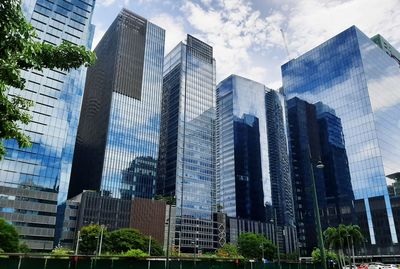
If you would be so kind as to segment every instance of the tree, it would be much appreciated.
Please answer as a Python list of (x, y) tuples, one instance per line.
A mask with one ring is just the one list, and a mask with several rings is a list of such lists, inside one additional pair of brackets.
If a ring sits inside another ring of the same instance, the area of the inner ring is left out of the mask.
[(33, 104), (32, 102), (20, 96), (8, 96), (9, 87), (14, 87), (23, 90), (25, 85), (25, 81), (21, 75), (21, 70), (33, 69), (40, 70), (44, 68), (56, 69), (55, 68), (67, 71), (74, 68), (78, 68), (83, 65), (87, 66), (94, 63), (96, 58), (94, 53), (88, 50), (83, 46), (77, 46), (65, 41), (57, 46), (42, 42), (36, 41), (37, 35), (31, 24), (27, 22), (23, 14), (21, 6), (21, 0), (2, 0), (0, 3), (0, 160), (6, 153), (3, 143), (3, 139), (15, 139), (20, 147), (27, 147), (31, 145), (29, 137), (22, 132), (20, 124), (29, 124), (31, 117), (28, 111)]
[(249, 233), (242, 233), (239, 237), (238, 243), (239, 253), (247, 258), (256, 258), (261, 259), (264, 251), (264, 258), (272, 261), (277, 251), (276, 247), (271, 241), (267, 239), (263, 236), (259, 234)]
[[(94, 254), (97, 250), (98, 245), (99, 243), (101, 231), (101, 226), (96, 224), (94, 225), (85, 226), (81, 228), (80, 237), (82, 240), (79, 245), (79, 249), (82, 253), (89, 254)], [(103, 242), (107, 241), (108, 233), (106, 229), (104, 229), (103, 234)], [(107, 249), (107, 245), (106, 243), (102, 245), (105, 252)]]
[[(312, 259), (313, 263), (321, 263), (321, 252), (319, 248), (315, 248), (312, 253)], [(336, 253), (335, 252), (326, 250), (326, 252), (325, 250), (327, 260), (329, 261), (331, 260), (335, 262), (338, 262), (338, 257)]]
[[(148, 252), (149, 242), (150, 238), (141, 234), (137, 229), (125, 228), (110, 232), (110, 233), (107, 239), (109, 247), (111, 252), (118, 253), (123, 253), (129, 250), (133, 249), (137, 249), (141, 250), (146, 253)], [(153, 239), (151, 239), (151, 256), (161, 256), (164, 254), (160, 243)]]
[(239, 251), (236, 245), (228, 243), (227, 242), (224, 246), (218, 249), (217, 248), (216, 254), (218, 257), (231, 258), (235, 258), (239, 257)]
[[(151, 256), (163, 256), (164, 254), (163, 248), (162, 247), (160, 243), (152, 238), (151, 241), (151, 253), (150, 251)], [(145, 237), (147, 242), (147, 246), (149, 243), (149, 237)]]
[[(349, 256), (353, 256), (353, 264), (355, 264), (354, 251), (354, 247), (360, 243), (364, 241), (364, 237), (359, 226), (355, 225), (351, 225), (345, 226), (347, 225), (340, 224), (337, 228), (331, 227), (327, 228), (324, 232), (325, 241), (329, 248), (336, 250), (339, 265), (341, 268), (345, 266), (345, 261), (344, 248), (347, 244), (347, 252)], [(350, 257), (350, 268), (352, 262)]]
[(24, 242), (23, 242), (19, 244), (19, 252), (22, 253), (29, 253), (30, 251), (30, 249), (28, 245)]
[(351, 247), (352, 254), (353, 264), (355, 264), (355, 247), (364, 241), (364, 237), (361, 231), (361, 228), (357, 225), (348, 225), (347, 228), (348, 236), (350, 237)]
[(15, 228), (15, 227), (10, 224), (3, 219), (0, 219), (0, 242), (1, 248), (4, 252), (8, 253), (19, 252), (19, 238), (18, 233)]
[(333, 227), (329, 227), (325, 230), (323, 234), (324, 234), (325, 242), (330, 249), (334, 249), (336, 251), (338, 259), (339, 268), (343, 268), (345, 264), (345, 262), (343, 250), (345, 239), (345, 234), (346, 234), (344, 229), (342, 225), (337, 228)]
[(148, 255), (148, 254), (139, 249), (132, 249), (130, 250), (129, 250), (123, 254), (124, 256), (133, 257), (147, 257)]

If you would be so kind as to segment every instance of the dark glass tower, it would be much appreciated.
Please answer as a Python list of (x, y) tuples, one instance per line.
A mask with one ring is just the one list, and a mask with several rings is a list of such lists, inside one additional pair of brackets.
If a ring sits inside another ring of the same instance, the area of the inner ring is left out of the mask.
[(236, 75), (231, 75), (220, 83), (217, 87), (217, 126), (216, 131), (217, 153), (217, 185), (219, 192), (217, 201), (221, 206), (222, 210), (230, 217), (234, 217), (267, 222), (274, 218), (273, 209), (277, 211), (277, 221), (279, 225), (294, 227), (294, 220), (293, 201), (288, 148), (286, 137), (287, 133), (286, 112), (284, 97), (278, 92), (268, 89), (264, 85)]
[[(44, 251), (52, 249), (56, 223), (57, 205), (66, 201), (71, 170), (74, 147), (85, 81), (86, 67), (68, 72), (57, 69), (52, 70), (48, 69), (27, 71), (23, 70), (22, 75), (26, 82), (24, 91), (11, 88), (8, 93), (9, 97), (19, 95), (34, 102), (34, 105), (30, 112), (32, 120), (28, 125), (20, 127), (31, 138), (32, 148), (19, 148), (15, 140), (8, 140), (4, 142), (7, 152), (4, 160), (0, 161), (0, 217), (5, 219), (15, 226), (24, 242), (34, 251)], [(51, 44), (60, 44), (63, 40), (90, 48), (92, 42), (94, 30), (91, 21), (95, 0), (78, 0), (67, 1), (59, 0), (50, 1), (42, 0), (24, 0), (23, 5), (24, 15), (36, 30), (40, 42)]]
[(321, 160), (324, 165), (323, 171), (325, 180), (327, 210), (326, 213), (326, 223), (328, 227), (336, 227), (340, 224), (357, 224), (354, 209), (354, 195), (352, 187), (349, 167), (341, 121), (335, 114), (334, 110), (319, 102), (316, 105), (317, 116), (320, 134), (321, 152)]
[[(298, 237), (300, 249), (300, 255), (305, 256), (311, 255), (313, 248), (318, 246), (318, 242), (315, 223), (313, 200), (311, 193), (312, 191), (312, 174), (314, 174), (319, 208), (321, 212), (326, 212), (326, 204), (325, 183), (323, 174), (321, 170), (316, 168), (317, 161), (320, 160), (321, 152), (318, 123), (315, 106), (307, 103), (297, 98), (288, 101), (288, 119), (291, 151), (292, 171), (292, 176)], [(322, 226), (326, 227), (325, 219), (321, 219)]]
[(211, 250), (216, 248), (218, 243), (214, 235), (213, 214), (215, 210), (214, 124), (215, 118), (215, 64), (212, 47), (188, 34), (186, 43), (180, 42), (164, 59), (164, 71), (159, 158), (157, 190), (159, 195), (176, 196), (176, 229), (172, 244), (184, 251), (188, 251), (193, 253), (194, 249)]
[(233, 123), (234, 137), (234, 143), (235, 151), (234, 155), (235, 159), (235, 166), (236, 206), (236, 214), (238, 218), (248, 219), (262, 221), (266, 221), (266, 210), (264, 204), (263, 186), (260, 153), (260, 138), (258, 118), (250, 115), (244, 114), (242, 118), (235, 118)]
[[(341, 224), (356, 224), (354, 207), (353, 203), (354, 199), (350, 175), (340, 119), (336, 116), (334, 111), (321, 103), (314, 105), (297, 98), (288, 100), (288, 113), (289, 131), (291, 150), (293, 190), (294, 190), (297, 226), (301, 255), (310, 255), (313, 249), (318, 246), (313, 201), (311, 193), (312, 189), (312, 175), (314, 174), (321, 220), (321, 225), (323, 230), (330, 226), (335, 227)], [(322, 161), (324, 168), (319, 170), (316, 166), (318, 161)]]
[(68, 197), (76, 196), (84, 190), (95, 190), (100, 191), (105, 195), (117, 198), (131, 199), (135, 197), (152, 198), (155, 191), (156, 169), (156, 161), (158, 153), (158, 147), (162, 82), (162, 73), (164, 54), (164, 30), (141, 17), (127, 10), (123, 9), (107, 31), (95, 49), (98, 58), (96, 64), (88, 69), (87, 77), (77, 137)]
[[(290, 61), (282, 66), (283, 84), (285, 92), (288, 98), (299, 97), (311, 103), (322, 102), (335, 110), (342, 123), (354, 195), (359, 202), (359, 208), (364, 208), (366, 225), (363, 229), (371, 244), (383, 249), (398, 244), (398, 236), (396, 232), (394, 217), (392, 212), (388, 188), (400, 170), (400, 124), (397, 116), (400, 112), (400, 93), (398, 89), (400, 82), (400, 73), (398, 64), (388, 55), (357, 28), (353, 26), (299, 57)], [(376, 214), (373, 211), (375, 207), (380, 212), (383, 205), (386, 209), (386, 214)]]

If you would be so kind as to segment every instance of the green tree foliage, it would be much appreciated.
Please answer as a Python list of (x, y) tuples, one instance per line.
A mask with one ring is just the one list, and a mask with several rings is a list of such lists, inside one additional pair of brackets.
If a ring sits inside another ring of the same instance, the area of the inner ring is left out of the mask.
[[(142, 234), (136, 229), (125, 228), (109, 232), (105, 228), (103, 231), (103, 235), (102, 252), (105, 253), (107, 252), (117, 254), (125, 253), (130, 250), (138, 249), (146, 253), (148, 253), (149, 242), (150, 238)], [(88, 254), (94, 254), (99, 245), (101, 232), (101, 226), (97, 225), (90, 225), (81, 228), (81, 240), (79, 249), (81, 253)], [(152, 238), (151, 241), (151, 256), (161, 256), (164, 254), (161, 244)]]
[[(164, 254), (163, 248), (162, 248), (161, 244), (157, 241), (153, 239), (151, 239), (151, 253), (150, 251), (151, 256), (163, 256)], [(146, 237), (147, 244), (149, 244), (149, 237)]]
[(67, 42), (63, 42), (58, 46), (36, 41), (37, 34), (31, 24), (26, 21), (21, 8), (21, 0), (2, 0), (0, 3), (0, 159), (6, 154), (3, 142), (4, 139), (16, 139), (20, 147), (25, 147), (30, 146), (30, 139), (22, 131), (20, 125), (29, 123), (31, 118), (28, 111), (33, 104), (32, 102), (19, 96), (10, 97), (7, 93), (10, 86), (23, 90), (25, 85), (25, 81), (21, 76), (21, 69), (32, 69), (41, 70), (44, 68), (48, 68), (52, 69), (56, 68), (67, 71), (74, 68), (78, 68), (83, 65), (87, 66), (94, 63), (96, 58), (94, 53), (89, 51), (83, 46), (77, 46)]
[(30, 252), (30, 248), (28, 246), (25, 242), (23, 242), (19, 244), (19, 252), (22, 253), (28, 253)]
[[(110, 251), (116, 253), (123, 253), (129, 250), (134, 249), (139, 249), (147, 253), (149, 246), (149, 237), (143, 235), (136, 229), (125, 228), (110, 232), (108, 239), (108, 244), (111, 248)], [(159, 256), (163, 255), (162, 247), (156, 240), (152, 239), (151, 242), (151, 256)]]
[[(347, 226), (342, 224), (337, 227), (330, 227), (325, 230), (324, 233), (325, 242), (328, 247), (336, 252), (338, 259), (338, 263), (340, 268), (344, 267), (346, 263), (345, 253), (345, 249), (347, 249), (347, 254), (353, 256), (353, 263), (355, 263), (354, 259), (354, 248), (364, 240), (364, 237), (359, 226), (355, 225), (349, 225)], [(348, 259), (351, 266), (352, 260)]]
[(18, 233), (15, 228), (15, 227), (8, 223), (3, 219), (0, 219), (0, 245), (2, 250), (7, 253), (19, 252), (19, 240)]
[[(321, 263), (321, 252), (319, 248), (317, 248), (313, 250), (312, 255), (312, 259), (313, 263)], [(336, 262), (338, 262), (338, 257), (336, 253), (332, 251), (325, 250), (327, 261), (332, 260)]]
[(143, 251), (139, 249), (132, 249), (130, 250), (129, 250), (123, 254), (124, 256), (135, 257), (146, 257), (149, 255)]
[(277, 248), (272, 242), (261, 235), (252, 233), (244, 233), (240, 235), (238, 242), (239, 253), (247, 258), (255, 258), (262, 259), (262, 252), (264, 252), (264, 258), (269, 260), (273, 260), (277, 252)]
[(217, 257), (233, 258), (239, 257), (239, 251), (236, 245), (228, 243), (225, 243), (223, 247), (219, 248), (216, 252)]
[[(79, 247), (79, 251), (85, 254), (93, 254), (95, 253), (98, 246), (99, 238), (100, 240), (101, 229), (100, 225), (88, 225), (90, 226), (85, 226), (81, 228), (81, 230), (80, 235), (81, 239)], [(107, 236), (108, 238), (108, 233), (106, 229), (104, 229), (103, 234), (103, 240), (105, 243)], [(108, 250), (107, 249), (107, 244), (104, 244), (103, 247), (104, 251)]]
[(144, 237), (139, 231), (135, 229), (125, 228), (126, 229), (121, 229), (110, 232), (108, 239), (109, 245), (112, 246), (112, 252), (119, 253), (123, 253), (129, 250), (133, 249), (137, 249), (146, 250), (147, 246), (146, 245), (146, 241)]
[(73, 251), (67, 248), (59, 247), (54, 249), (53, 249), (51, 253), (52, 255), (57, 256), (65, 256), (73, 254)]

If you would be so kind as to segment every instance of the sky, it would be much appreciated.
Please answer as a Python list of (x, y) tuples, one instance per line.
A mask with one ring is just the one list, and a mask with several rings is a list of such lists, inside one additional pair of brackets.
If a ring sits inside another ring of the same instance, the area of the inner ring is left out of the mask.
[[(166, 30), (166, 42), (165, 53), (167, 53), (176, 45), (190, 34), (213, 46), (216, 61), (217, 83), (231, 74), (239, 75), (260, 82), (273, 89), (277, 89), (282, 85), (280, 66), (289, 60), (297, 57), (351, 26), (355, 25), (367, 35), (371, 37), (378, 33), (382, 35), (396, 48), (400, 51), (400, 0), (266, 0), (125, 0), (97, 0), (92, 22), (96, 27), (93, 44), (94, 48), (119, 12), (124, 7), (145, 18)], [(281, 29), (284, 34), (289, 54), (286, 51)]]

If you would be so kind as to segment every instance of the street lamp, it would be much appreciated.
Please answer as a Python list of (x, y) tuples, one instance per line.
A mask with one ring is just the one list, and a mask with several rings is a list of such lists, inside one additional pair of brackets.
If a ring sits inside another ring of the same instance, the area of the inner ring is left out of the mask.
[(169, 205), (168, 214), (168, 223), (167, 240), (166, 258), (166, 262), (165, 267), (167, 269), (169, 269), (169, 263), (170, 239), (171, 221), (171, 207), (176, 204), (176, 197), (174, 196), (172, 197), (168, 197), (169, 199), (165, 203)]
[(104, 225), (99, 226), (101, 227), (100, 242), (99, 250), (98, 252), (98, 256), (101, 256), (102, 247), (103, 237), (104, 230), (106, 226)]
[(274, 223), (275, 239), (276, 237), (277, 252), (278, 264), (278, 268), (281, 269), (280, 251), (280, 247), (278, 235), (277, 219), (276, 208), (274, 208), (274, 219), (270, 219), (272, 220), (270, 221)]
[(263, 269), (264, 267), (264, 248), (263, 243), (259, 245), (261, 246), (260, 247), (262, 251), (262, 257)]
[(79, 244), (81, 240), (82, 242), (82, 238), (80, 236), (80, 230), (78, 230), (77, 237), (77, 241), (75, 251), (75, 255), (78, 255), (79, 248)]
[[(310, 148), (308, 147), (310, 163), (312, 184), (312, 194), (314, 209), (314, 214), (316, 221), (316, 228), (319, 241), (319, 245), (321, 254), (321, 259), (323, 266), (324, 269), (327, 269), (326, 258), (326, 256), (322, 231), (321, 222), (318, 203), (316, 188), (315, 179), (313, 168), (313, 160), (312, 160)], [(324, 167), (323, 163), (319, 160), (316, 165), (317, 170), (318, 169), (323, 169)]]

